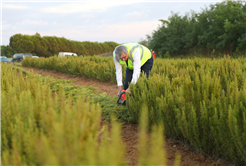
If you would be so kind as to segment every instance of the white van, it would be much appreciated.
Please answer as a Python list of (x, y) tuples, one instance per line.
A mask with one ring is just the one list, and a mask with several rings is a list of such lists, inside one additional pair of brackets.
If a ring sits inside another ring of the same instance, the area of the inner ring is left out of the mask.
[(68, 52), (59, 52), (58, 57), (62, 57), (73, 56), (77, 56), (77, 54), (76, 53)]

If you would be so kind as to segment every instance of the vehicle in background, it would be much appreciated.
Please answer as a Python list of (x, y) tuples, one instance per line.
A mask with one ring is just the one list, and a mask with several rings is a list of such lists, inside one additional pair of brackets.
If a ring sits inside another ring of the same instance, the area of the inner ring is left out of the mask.
[(58, 57), (64, 57), (73, 56), (77, 56), (77, 54), (76, 53), (68, 52), (59, 52)]
[(28, 57), (32, 57), (32, 53), (18, 53), (14, 54), (11, 60), (11, 62), (22, 62), (23, 60), (24, 59)]
[(10, 63), (10, 60), (5, 56), (0, 56), (0, 62), (6, 63)]
[(36, 56), (32, 56), (32, 58), (37, 58), (38, 59), (40, 57)]

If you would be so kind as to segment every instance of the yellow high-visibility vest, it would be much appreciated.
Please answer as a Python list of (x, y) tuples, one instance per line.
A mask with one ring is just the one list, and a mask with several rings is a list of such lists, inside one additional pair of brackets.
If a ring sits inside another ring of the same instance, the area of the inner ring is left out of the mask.
[[(128, 68), (132, 70), (133, 70), (134, 54), (135, 49), (140, 48), (140, 54), (141, 66), (143, 66), (147, 60), (151, 58), (152, 55), (151, 54), (150, 50), (146, 47), (140, 44), (136, 43), (128, 43), (124, 44), (118, 46), (122, 46), (122, 45), (126, 47), (128, 51), (128, 66), (125, 61), (119, 60), (119, 63), (126, 66)], [(115, 57), (116, 57), (115, 53), (114, 56)]]

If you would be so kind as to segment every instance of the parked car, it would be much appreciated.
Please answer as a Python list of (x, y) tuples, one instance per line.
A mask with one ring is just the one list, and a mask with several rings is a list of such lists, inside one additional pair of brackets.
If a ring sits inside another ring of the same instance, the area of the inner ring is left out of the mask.
[(77, 56), (77, 54), (76, 53), (68, 52), (59, 52), (58, 57), (62, 57), (73, 56)]
[(32, 56), (32, 58), (40, 58), (37, 56)]
[(0, 56), (0, 61), (4, 63), (10, 63), (10, 60), (5, 56)]
[(32, 57), (32, 53), (18, 53), (14, 54), (11, 60), (11, 62), (22, 62), (23, 60), (24, 59), (28, 57)]

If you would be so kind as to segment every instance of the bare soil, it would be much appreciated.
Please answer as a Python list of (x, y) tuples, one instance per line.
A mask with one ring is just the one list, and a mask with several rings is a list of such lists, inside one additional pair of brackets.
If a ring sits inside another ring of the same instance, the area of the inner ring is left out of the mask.
[[(168, 165), (173, 165), (175, 157), (178, 153), (181, 157), (181, 161), (180, 166), (237, 166), (230, 162), (220, 158), (214, 156), (212, 157), (201, 153), (197, 153), (191, 146), (182, 144), (178, 141), (174, 141), (166, 138), (165, 143), (166, 154), (168, 161)], [(103, 93), (105, 92), (111, 96), (117, 96), (117, 85), (112, 83), (104, 82), (94, 79), (83, 77), (79, 77), (73, 76), (52, 70), (41, 69), (32, 67), (21, 67), (28, 71), (31, 71), (35, 73), (39, 74), (43, 76), (50, 76), (59, 79), (74, 80), (72, 84), (83, 86), (92, 86), (98, 88), (93, 91), (95, 92)], [(138, 153), (137, 149), (138, 141), (138, 124), (122, 124), (122, 140), (126, 145), (126, 153), (125, 155), (128, 161), (128, 166), (133, 166), (137, 165), (137, 161)]]

